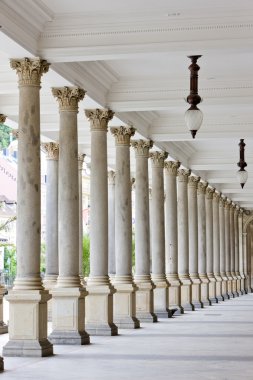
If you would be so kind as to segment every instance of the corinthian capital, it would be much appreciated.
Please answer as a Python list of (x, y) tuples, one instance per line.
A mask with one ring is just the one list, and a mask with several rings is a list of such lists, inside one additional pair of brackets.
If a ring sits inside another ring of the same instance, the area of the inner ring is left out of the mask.
[(213, 195), (215, 191), (215, 189), (211, 187), (207, 187), (206, 192), (206, 198), (209, 199), (213, 199)]
[(217, 191), (216, 190), (213, 194), (213, 200), (219, 202), (221, 197), (221, 193)]
[(54, 87), (56, 88), (52, 88), (52, 92), (53, 96), (57, 98), (59, 105), (60, 112), (61, 111), (65, 111), (78, 112), (78, 103), (83, 99), (85, 95), (85, 91), (83, 89), (76, 87)]
[(108, 123), (113, 117), (114, 116), (114, 112), (109, 109), (86, 109), (85, 112), (86, 117), (89, 119), (90, 123), (91, 130), (103, 130), (107, 131)]
[(114, 171), (110, 170), (109, 172), (108, 170), (108, 184), (111, 185), (115, 185), (115, 181), (116, 175)]
[(143, 156), (147, 158), (149, 157), (149, 149), (152, 148), (153, 144), (154, 143), (150, 140), (144, 141), (146, 140), (139, 139), (141, 140), (135, 140), (131, 141), (131, 145), (135, 150), (136, 156)]
[(232, 202), (230, 199), (226, 198), (225, 205), (225, 209), (228, 209), (229, 210), (231, 206)]
[(45, 157), (49, 160), (58, 160), (59, 158), (59, 145), (58, 143), (50, 142), (48, 143), (41, 143), (41, 148), (43, 152), (47, 154), (47, 157)]
[(208, 185), (208, 183), (206, 182), (199, 182), (198, 184), (197, 193), (200, 194), (204, 194), (206, 193), (206, 189)]
[(164, 166), (164, 160), (168, 157), (168, 153), (163, 151), (156, 151), (154, 152), (150, 152), (149, 157), (150, 157), (152, 162), (152, 166), (155, 167), (163, 168)]
[(110, 128), (110, 130), (112, 134), (115, 138), (116, 145), (125, 145), (130, 146), (130, 137), (134, 135), (135, 133), (135, 129), (132, 127), (125, 127), (121, 126), (119, 127), (114, 127)]
[(188, 177), (190, 176), (191, 172), (191, 170), (185, 169), (178, 169), (178, 181), (181, 182), (188, 182)]
[(180, 167), (181, 163), (178, 161), (166, 161), (164, 164), (164, 166), (166, 170), (166, 172), (170, 175), (177, 176), (177, 172), (179, 167)]
[(200, 177), (196, 176), (189, 176), (188, 179), (188, 183), (189, 187), (197, 188), (198, 184), (200, 180)]
[(3, 115), (5, 114), (0, 114), (0, 124), (4, 124), (6, 120), (7, 116)]
[(16, 70), (19, 80), (19, 85), (22, 86), (27, 85), (40, 86), (41, 78), (44, 73), (48, 72), (50, 64), (45, 60), (43, 60), (39, 58), (25, 58), (21, 59), (11, 59), (10, 61), (10, 65), (12, 69)]

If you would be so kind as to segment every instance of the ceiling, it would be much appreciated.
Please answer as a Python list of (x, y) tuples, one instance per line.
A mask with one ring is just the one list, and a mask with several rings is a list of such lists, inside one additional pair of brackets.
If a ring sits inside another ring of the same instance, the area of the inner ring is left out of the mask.
[[(253, 209), (253, 15), (253, 4), (252, 0), (212, 0), (129, 0), (95, 0), (91, 1), (75, 0), (0, 0), (0, 113), (7, 114), (9, 123), (14, 126), (18, 119), (18, 94), (16, 73), (9, 68), (9, 57), (39, 56), (51, 62), (51, 71), (43, 77), (41, 95), (41, 126), (44, 139), (57, 140), (59, 125), (57, 104), (51, 93), (51, 86), (78, 85), (87, 90), (87, 97), (80, 103), (79, 122), (79, 150), (90, 155), (90, 141), (89, 124), (85, 118), (83, 108), (109, 107), (117, 114), (110, 123), (111, 127), (131, 123), (138, 131), (137, 137), (152, 138), (156, 148), (167, 150), (172, 158), (177, 159), (224, 194), (246, 209)], [(203, 124), (194, 141), (184, 124), (184, 112), (188, 107), (184, 100), (189, 93), (189, 60), (186, 55), (200, 54), (199, 93), (203, 100), (200, 107), (204, 114)], [(235, 175), (239, 158), (239, 138), (245, 138), (249, 178), (242, 191)], [(113, 169), (115, 161), (114, 140), (108, 132), (108, 163)], [(132, 151), (132, 169), (134, 172), (134, 156)]]

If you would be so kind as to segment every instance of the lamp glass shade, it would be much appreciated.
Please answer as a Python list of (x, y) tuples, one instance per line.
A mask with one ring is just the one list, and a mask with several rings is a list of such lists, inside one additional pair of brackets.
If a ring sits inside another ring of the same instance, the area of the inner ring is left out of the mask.
[(188, 109), (185, 113), (185, 121), (187, 126), (190, 131), (198, 131), (203, 121), (203, 114), (201, 110), (197, 109)]
[(242, 186), (243, 187), (246, 182), (248, 178), (248, 172), (245, 170), (241, 170), (237, 171), (237, 178), (239, 182)]

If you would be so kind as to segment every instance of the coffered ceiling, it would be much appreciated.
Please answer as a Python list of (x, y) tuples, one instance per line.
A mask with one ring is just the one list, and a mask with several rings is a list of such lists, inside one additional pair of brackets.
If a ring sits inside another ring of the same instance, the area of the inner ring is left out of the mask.
[[(50, 86), (77, 85), (88, 91), (85, 100), (80, 104), (79, 121), (79, 149), (89, 155), (90, 151), (89, 125), (82, 109), (92, 107), (109, 107), (117, 114), (109, 125), (133, 124), (141, 137), (153, 139), (156, 148), (167, 150), (172, 158), (177, 159), (220, 191), (245, 208), (253, 208), (253, 16), (253, 0), (155, 0), (95, 0), (91, 1), (75, 0), (0, 0), (0, 112), (8, 115), (10, 121), (18, 122), (18, 94), (16, 74), (9, 67), (8, 59), (12, 57), (39, 56), (51, 62), (51, 70), (43, 79), (41, 94), (41, 125), (44, 138), (57, 140), (59, 125), (57, 104), (51, 93)], [(204, 114), (204, 122), (194, 141), (184, 123), (184, 112), (188, 107), (184, 100), (189, 93), (189, 60), (186, 55), (200, 54), (199, 93), (203, 99), (200, 107)], [(239, 158), (239, 138), (245, 138), (249, 178), (242, 191), (235, 175)], [(113, 139), (108, 132), (109, 166), (114, 167), (115, 152)], [(134, 172), (134, 158), (131, 166)]]

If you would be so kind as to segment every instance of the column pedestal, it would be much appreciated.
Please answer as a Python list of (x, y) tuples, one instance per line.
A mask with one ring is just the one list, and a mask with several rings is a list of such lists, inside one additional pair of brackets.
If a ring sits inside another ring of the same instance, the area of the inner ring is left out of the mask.
[(136, 292), (137, 288), (135, 284), (133, 284), (131, 280), (131, 276), (118, 276), (114, 278), (113, 283), (117, 291), (114, 295), (114, 310), (113, 308), (114, 316), (114, 320), (116, 324), (119, 328), (125, 329), (140, 328), (140, 323), (136, 316)]
[[(0, 286), (0, 334), (3, 334), (8, 333), (8, 327), (3, 321), (3, 299), (6, 289), (4, 286)], [(0, 371), (1, 369), (1, 358), (0, 360)]]
[(153, 291), (155, 287), (150, 278), (151, 276), (145, 275), (134, 276), (134, 280), (137, 287), (136, 298), (136, 315), (140, 322), (147, 323), (152, 322), (157, 322), (157, 317), (154, 313), (154, 296)]
[(211, 300), (209, 298), (209, 280), (206, 275), (201, 275), (201, 274), (199, 275), (201, 282), (201, 301), (204, 306), (208, 306), (212, 305)]
[(228, 293), (228, 279), (225, 274), (221, 273), (222, 283), (222, 295), (224, 299), (224, 300), (229, 299), (230, 299), (230, 297)]
[(180, 281), (181, 285), (180, 289), (181, 293), (181, 303), (184, 310), (185, 311), (192, 311), (194, 310), (194, 306), (191, 301), (192, 299), (192, 282), (188, 276), (183, 277), (183, 275), (180, 275)]
[(215, 274), (216, 288), (216, 298), (218, 302), (220, 301), (224, 301), (224, 297), (222, 295), (222, 278), (220, 276), (216, 275)]
[(181, 283), (177, 275), (170, 274), (166, 276), (169, 284), (169, 312), (173, 315), (177, 315), (182, 314), (184, 313), (184, 309), (181, 305)]
[(218, 303), (218, 301), (216, 297), (216, 281), (214, 277), (208, 275), (209, 285), (208, 283), (209, 290), (208, 288), (209, 295), (209, 299), (212, 305), (213, 302), (214, 303)]
[(165, 276), (153, 275), (152, 276), (152, 282), (154, 283), (155, 287), (153, 291), (154, 295), (154, 311), (158, 318), (169, 318), (174, 314), (168, 309), (167, 305), (169, 294), (169, 285), (166, 280)]
[(199, 308), (203, 308), (203, 304), (201, 301), (201, 281), (198, 276), (194, 277), (195, 276), (191, 275), (190, 276), (192, 283), (191, 287), (192, 289), (192, 304), (193, 304), (195, 309)]
[[(53, 354), (53, 345), (47, 338), (47, 302), (51, 297), (47, 290), (11, 290), (6, 298), (9, 302), (10, 323), (9, 330), (10, 341), (3, 347), (3, 356), (27, 356), (38, 357), (49, 356)], [(24, 333), (24, 326), (25, 328), (25, 336)]]
[(53, 331), (48, 338), (55, 344), (82, 345), (90, 343), (89, 335), (85, 332), (84, 327), (85, 303), (84, 298), (87, 294), (84, 288), (78, 288), (75, 287), (71, 288), (56, 288), (51, 291), (53, 298), (52, 309)]
[(118, 335), (118, 330), (116, 326), (113, 321), (113, 296), (115, 293), (115, 289), (111, 284), (105, 283), (105, 286), (101, 285), (102, 280), (99, 280), (99, 286), (97, 286), (94, 280), (88, 280), (86, 288), (89, 294), (86, 299), (86, 331), (91, 335), (106, 335), (113, 336)]

